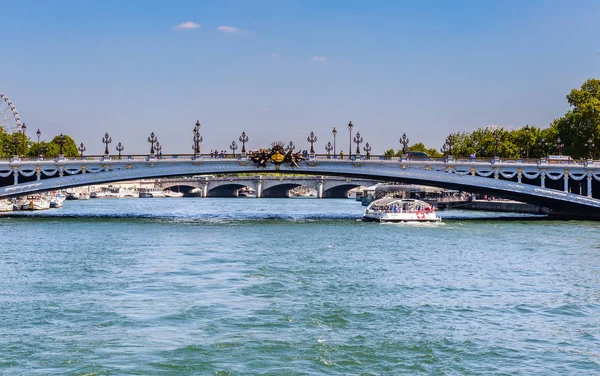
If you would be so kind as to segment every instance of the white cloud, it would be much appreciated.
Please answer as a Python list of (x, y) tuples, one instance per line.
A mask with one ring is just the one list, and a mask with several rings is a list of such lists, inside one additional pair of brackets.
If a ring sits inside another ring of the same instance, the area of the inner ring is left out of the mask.
[(320, 62), (326, 62), (327, 60), (327, 58), (323, 56), (314, 56), (310, 59), (313, 61)]
[(280, 58), (281, 56), (282, 55), (278, 52), (274, 52), (270, 55), (274, 58)]
[(238, 28), (231, 26), (220, 26), (216, 29), (224, 33), (232, 33), (241, 34), (242, 32)]
[(195, 29), (200, 27), (201, 25), (191, 21), (187, 21), (189, 22), (184, 22), (176, 26), (173, 26), (174, 29)]

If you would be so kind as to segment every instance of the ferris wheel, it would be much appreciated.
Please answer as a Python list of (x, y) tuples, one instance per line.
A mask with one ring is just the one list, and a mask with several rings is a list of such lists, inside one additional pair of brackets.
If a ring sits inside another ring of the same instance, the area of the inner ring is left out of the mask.
[(21, 128), (21, 121), (18, 112), (16, 108), (8, 97), (1, 93), (0, 94), (0, 127), (9, 132), (14, 131), (19, 131)]

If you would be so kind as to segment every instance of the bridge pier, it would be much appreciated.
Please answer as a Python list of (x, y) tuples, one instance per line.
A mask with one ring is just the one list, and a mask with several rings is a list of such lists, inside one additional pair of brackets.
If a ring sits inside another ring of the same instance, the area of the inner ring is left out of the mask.
[(517, 173), (517, 180), (520, 185), (522, 182), (522, 173), (523, 172), (519, 171)]
[(257, 181), (256, 188), (256, 198), (260, 198), (262, 197), (262, 193), (263, 183), (262, 179), (260, 179)]
[(587, 197), (590, 198), (592, 197), (592, 176), (587, 175)]
[(564, 180), (564, 192), (568, 192), (569, 190), (569, 177), (567, 172), (565, 172), (565, 174), (563, 178)]
[(17, 185), (19, 180), (18, 177), (19, 176), (18, 171), (15, 170), (13, 173), (14, 177), (14, 185)]
[(324, 183), (323, 180), (321, 180), (316, 183), (317, 198), (319, 199), (323, 198), (324, 187)]
[(545, 188), (545, 176), (544, 174), (540, 174), (541, 187), (544, 188)]
[(41, 170), (38, 169), (36, 172), (36, 180), (39, 181), (41, 180)]

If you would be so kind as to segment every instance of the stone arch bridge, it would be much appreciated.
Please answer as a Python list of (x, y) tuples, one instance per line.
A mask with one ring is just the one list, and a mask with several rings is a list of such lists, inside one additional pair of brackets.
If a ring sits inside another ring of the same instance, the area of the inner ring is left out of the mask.
[(189, 191), (194, 188), (198, 189), (201, 197), (237, 197), (239, 189), (249, 187), (256, 191), (256, 197), (275, 198), (290, 197), (290, 190), (296, 187), (305, 186), (315, 190), (317, 198), (348, 198), (348, 191), (359, 186), (369, 186), (375, 184), (379, 181), (373, 180), (323, 176), (266, 176), (258, 175), (245, 177), (214, 177), (210, 176), (158, 179), (154, 180), (156, 186), (165, 189), (175, 189)]

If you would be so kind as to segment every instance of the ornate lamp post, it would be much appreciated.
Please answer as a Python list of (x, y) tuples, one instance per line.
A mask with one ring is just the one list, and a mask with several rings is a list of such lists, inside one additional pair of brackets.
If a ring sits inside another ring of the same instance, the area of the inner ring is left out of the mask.
[(19, 129), (18, 133), (14, 133), (12, 137), (13, 148), (12, 151), (13, 156), (17, 156), (18, 158), (18, 154), (20, 150), (21, 137), (19, 135), (20, 131)]
[(194, 128), (193, 133), (194, 135), (193, 140), (194, 144), (193, 147), (194, 153), (194, 157), (198, 157), (200, 154), (200, 144), (203, 140), (203, 137), (200, 135), (199, 130), (201, 125), (199, 121), (197, 121)]
[(23, 138), (23, 157), (25, 156), (26, 152), (27, 145), (26, 140), (26, 135), (25, 137), (26, 130), (27, 128), (26, 123), (23, 123), (21, 127), (22, 134)]
[(79, 145), (78, 150), (80, 153), (81, 158), (83, 159), (83, 155), (86, 150), (86, 148), (84, 144), (83, 143), (79, 143), (81, 144)]
[(331, 143), (332, 142), (328, 142), (326, 146), (325, 145), (325, 149), (327, 152), (327, 158), (329, 159), (331, 155), (331, 151), (332, 151), (334, 147), (333, 146)]
[(538, 148), (539, 148), (541, 153), (540, 157), (546, 158), (546, 152), (548, 144), (546, 140), (543, 138), (542, 137), (538, 143)]
[(40, 140), (41, 132), (39, 128), (36, 133), (37, 137), (37, 152), (38, 158), (40, 155)]
[(236, 154), (236, 152), (237, 148), (238, 150), (238, 146), (235, 141), (234, 139), (229, 147), (232, 150), (234, 158)]
[(530, 129), (529, 125), (526, 125), (524, 129), (525, 129), (526, 140), (525, 141), (525, 158), (529, 158), (529, 135)]
[(360, 132), (357, 132), (355, 137), (354, 138), (354, 144), (355, 142), (357, 146), (356, 151), (356, 155), (360, 155), (360, 145), (363, 141), (363, 139), (360, 134)]
[(353, 125), (351, 121), (350, 121), (348, 125), (349, 133), (349, 150), (348, 148), (349, 154), (349, 158), (351, 157), (352, 153), (352, 131)]
[(307, 141), (311, 144), (310, 153), (312, 155), (316, 154), (315, 153), (314, 148), (314, 144), (317, 140), (317, 137), (313, 134), (315, 133), (311, 131), (310, 135), (307, 137)]
[(109, 155), (109, 151), (108, 146), (112, 141), (112, 139), (107, 132), (105, 135), (102, 140), (102, 141), (105, 145), (105, 149), (104, 153), (106, 157), (107, 156)]
[(337, 131), (335, 127), (334, 127), (332, 131), (333, 136), (334, 140), (333, 147), (333, 154), (336, 155), (336, 139)]
[(562, 144), (561, 142), (561, 138), (559, 137), (557, 137), (556, 147), (558, 151), (559, 156), (561, 155), (561, 151), (564, 146), (563, 142)]
[(371, 153), (372, 148), (368, 142), (364, 145), (366, 146), (362, 149), (366, 152), (366, 158), (369, 159), (370, 159)]
[(156, 153), (158, 158), (161, 158), (162, 156), (162, 146), (157, 140), (156, 143)]
[(116, 149), (118, 152), (118, 157), (120, 161), (121, 158), (121, 154), (124, 149), (124, 147), (121, 142), (119, 142), (116, 147)]
[(246, 134), (244, 130), (239, 138), (239, 140), (242, 144), (242, 148), (241, 151), (242, 155), (245, 155), (246, 151), (245, 147), (245, 143), (249, 141), (249, 138)]
[(585, 146), (587, 150), (588, 157), (589, 159), (593, 159), (594, 157), (594, 151), (595, 145), (592, 139), (588, 139), (585, 145)]
[(409, 140), (405, 133), (404, 132), (402, 136), (399, 140), (399, 141), (402, 146), (402, 153), (405, 154), (407, 153), (407, 149), (409, 144)]
[(155, 151), (155, 147), (154, 147), (158, 140), (157, 139), (153, 131), (149, 137), (148, 136), (148, 141), (151, 145), (150, 154), (153, 155), (154, 155)]
[(59, 155), (62, 156), (63, 156), (63, 147), (66, 141), (66, 137), (61, 133), (58, 138), (57, 142), (59, 145)]
[(497, 159), (498, 155), (498, 150), (499, 136), (497, 130), (494, 130), (493, 134), (495, 146), (495, 156)]
[(442, 153), (449, 155), (452, 155), (452, 148), (454, 144), (454, 137), (451, 135), (449, 135), (446, 139), (444, 144), (442, 148)]

